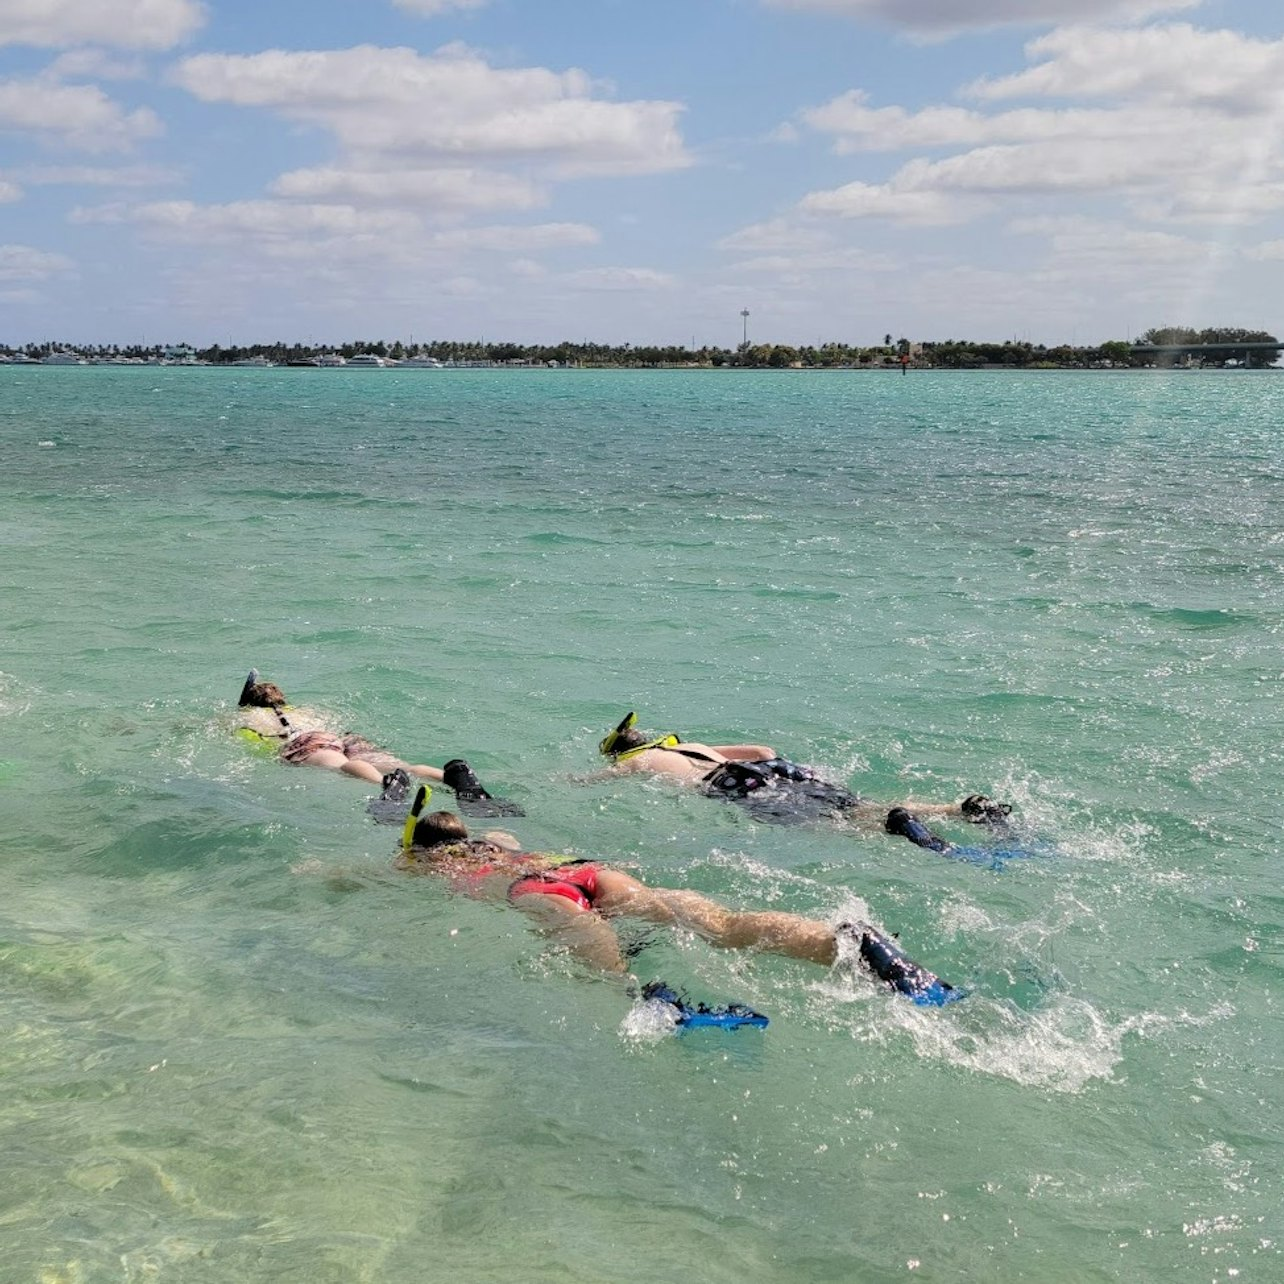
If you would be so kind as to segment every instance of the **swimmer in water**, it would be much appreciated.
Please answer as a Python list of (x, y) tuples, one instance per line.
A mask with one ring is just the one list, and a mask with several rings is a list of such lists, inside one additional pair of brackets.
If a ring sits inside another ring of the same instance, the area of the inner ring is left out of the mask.
[[(613, 772), (659, 775), (698, 787), (703, 793), (744, 803), (754, 818), (774, 823), (801, 823), (818, 819), (839, 819), (885, 826), (889, 832), (910, 836), (902, 828), (885, 823), (889, 805), (877, 804), (818, 776), (813, 769), (779, 757), (770, 746), (753, 744), (711, 745), (683, 740), (675, 734), (652, 735), (636, 728), (636, 715), (631, 712), (600, 742), (599, 751), (611, 761)], [(899, 804), (890, 809), (916, 818), (925, 815), (1001, 826), (1012, 807), (976, 793), (956, 804)]]
[(653, 887), (602, 862), (520, 851), (511, 835), (495, 833), (472, 839), (463, 821), (450, 811), (421, 812), (426, 791), (422, 789), (406, 825), (398, 869), (444, 876), (460, 892), (489, 899), (504, 900), (534, 917), (544, 931), (554, 934), (581, 960), (606, 973), (626, 975), (629, 967), (611, 919), (626, 917), (687, 929), (718, 948), (766, 951), (826, 967), (848, 962), (920, 1005), (939, 1005), (961, 997), (961, 992), (906, 957), (891, 937), (867, 923), (843, 923), (836, 927), (800, 915), (778, 911), (733, 911), (694, 891)]
[(470, 795), (489, 797), (465, 761), (456, 758), (441, 768), (429, 765), (407, 763), (363, 737), (349, 732), (337, 733), (327, 728), (318, 714), (290, 706), (283, 691), (274, 683), (261, 681), (256, 670), (251, 670), (238, 699), (242, 732), (270, 744), (278, 745), (281, 760), (292, 765), (311, 765), (344, 773), (383, 787), (386, 794), (411, 775), (437, 782), (444, 781), (463, 797)]

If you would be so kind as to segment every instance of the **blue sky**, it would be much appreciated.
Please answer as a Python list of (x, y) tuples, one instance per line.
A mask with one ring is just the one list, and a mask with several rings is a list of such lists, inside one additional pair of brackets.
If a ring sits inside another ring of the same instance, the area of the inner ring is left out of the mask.
[(1284, 41), (1279, 0), (681, 0), (258, 0), (0, 0), (0, 342), (249, 342), (409, 337), (736, 345), (747, 307), (750, 340), (798, 344), (962, 337), (1093, 343), (1163, 324), (1238, 325), (1284, 333)]

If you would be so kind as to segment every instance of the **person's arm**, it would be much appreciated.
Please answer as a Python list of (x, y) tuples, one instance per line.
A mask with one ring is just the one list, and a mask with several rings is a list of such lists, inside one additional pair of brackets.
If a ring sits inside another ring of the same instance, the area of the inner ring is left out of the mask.
[(755, 761), (772, 759), (778, 756), (772, 748), (764, 745), (742, 744), (734, 745), (713, 745), (707, 746), (727, 759), (741, 761)]
[(997, 802), (984, 795), (974, 794), (958, 803), (933, 804), (909, 802), (898, 804), (917, 815), (963, 819), (973, 823), (1002, 824), (1013, 809), (1010, 804)]

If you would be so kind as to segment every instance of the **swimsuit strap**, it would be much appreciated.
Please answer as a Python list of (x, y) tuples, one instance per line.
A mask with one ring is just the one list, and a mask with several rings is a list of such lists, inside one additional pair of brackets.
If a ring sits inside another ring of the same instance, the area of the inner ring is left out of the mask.
[(282, 728), (280, 732), (264, 732), (254, 728), (247, 727), (239, 729), (249, 737), (253, 737), (265, 742), (269, 742), (273, 740), (282, 740), (287, 741), (302, 733), (293, 727), (285, 713), (284, 706), (271, 706)]
[(706, 762), (717, 765), (722, 765), (718, 759), (699, 750), (679, 745), (663, 745), (662, 747), (695, 761)]
[(637, 756), (652, 749), (660, 748), (680, 752), (688, 752), (688, 756), (692, 756), (692, 753), (678, 748), (680, 741), (674, 733), (666, 733), (646, 743), (613, 755), (617, 762)]

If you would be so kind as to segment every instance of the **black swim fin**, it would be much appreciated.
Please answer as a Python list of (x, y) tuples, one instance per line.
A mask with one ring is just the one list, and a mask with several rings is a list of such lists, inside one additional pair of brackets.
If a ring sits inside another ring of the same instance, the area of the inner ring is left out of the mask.
[(850, 941), (856, 945), (856, 955), (861, 965), (884, 983), (907, 997), (918, 1006), (941, 1006), (964, 997), (962, 992), (907, 957), (893, 938), (866, 923), (843, 923), (834, 930), (839, 941)]
[(470, 817), (525, 816), (524, 809), (512, 801), (493, 797), (480, 781), (468, 763), (461, 759), (454, 759), (443, 765), (443, 782), (455, 792), (461, 813)]
[(904, 837), (913, 843), (923, 848), (941, 853), (948, 853), (953, 845), (930, 830), (910, 812), (901, 806), (890, 809), (885, 822), (885, 828), (888, 833)]
[(380, 797), (370, 799), (367, 803), (367, 812), (377, 824), (403, 824), (409, 811), (411, 782), (408, 774), (403, 768), (397, 768), (383, 776)]

